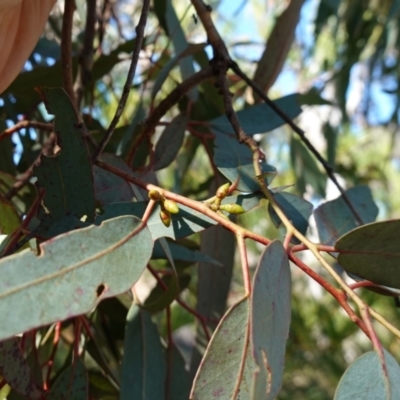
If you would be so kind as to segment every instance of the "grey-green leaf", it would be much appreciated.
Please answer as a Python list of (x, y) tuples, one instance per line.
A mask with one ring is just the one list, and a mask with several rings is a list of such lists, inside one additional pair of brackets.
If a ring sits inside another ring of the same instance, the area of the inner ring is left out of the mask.
[(73, 364), (62, 372), (53, 385), (46, 399), (51, 400), (67, 400), (71, 399), (78, 400), (87, 400), (89, 395), (88, 390), (88, 376), (82, 361), (79, 357)]
[(380, 357), (375, 351), (371, 351), (358, 358), (346, 371), (342, 377), (336, 390), (334, 400), (376, 400), (380, 399), (393, 400), (400, 399), (400, 368), (397, 362), (391, 354), (384, 349), (384, 357), (386, 366), (386, 370), (383, 369)]
[(339, 264), (348, 272), (378, 284), (400, 289), (400, 249), (398, 235), (400, 228), (400, 220), (390, 220), (365, 225), (351, 231), (340, 238), (335, 245), (335, 249), (339, 252), (338, 259)]
[(121, 375), (121, 389), (120, 400), (152, 400), (165, 398), (165, 372), (166, 368), (164, 355), (157, 328), (152, 321), (149, 313), (134, 304), (129, 311), (127, 317)]
[(241, 366), (248, 353), (247, 338), (249, 311), (249, 303), (248, 299), (243, 299), (228, 311), (221, 320), (209, 344), (194, 381), (190, 399), (195, 400), (207, 400), (215, 398), (222, 400), (232, 399), (235, 388), (239, 386), (242, 379)]
[(253, 279), (253, 288), (251, 298), (251, 334), (250, 338), (253, 357), (257, 365), (254, 376), (252, 396), (253, 400), (261, 399), (270, 400), (275, 399), (281, 387), (283, 375), (286, 343), (289, 333), (291, 318), (291, 277), (288, 259), (285, 249), (280, 241), (275, 241), (266, 247), (262, 255)]
[[(321, 243), (328, 245), (333, 245), (338, 238), (358, 226), (358, 222), (342, 196), (325, 203), (320, 206), (314, 211), (314, 215)], [(378, 214), (378, 209), (372, 197), (371, 190), (366, 186), (356, 186), (346, 191), (347, 197), (365, 224), (375, 221)]]
[(0, 281), (0, 311), (8, 315), (7, 324), (0, 325), (0, 339), (6, 338), (21, 332), (90, 311), (101, 299), (117, 295), (129, 289), (139, 277), (151, 256), (153, 244), (148, 228), (145, 226), (137, 230), (142, 223), (138, 218), (128, 216), (105, 221), (100, 227), (94, 226), (64, 234), (40, 246), (41, 253), (38, 257), (29, 249), (0, 260), (0, 274), (5, 278)]

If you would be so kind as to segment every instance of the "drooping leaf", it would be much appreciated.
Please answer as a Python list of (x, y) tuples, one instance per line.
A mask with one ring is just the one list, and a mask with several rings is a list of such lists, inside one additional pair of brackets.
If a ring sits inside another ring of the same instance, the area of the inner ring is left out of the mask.
[(93, 176), (88, 152), (82, 129), (78, 129), (79, 121), (72, 104), (66, 92), (60, 88), (42, 88), (40, 92), (46, 104), (48, 112), (55, 115), (55, 131), (57, 135), (57, 143), (61, 150), (55, 157), (41, 156), (40, 165), (36, 166), (33, 173), (38, 179), (36, 183), (37, 187), (45, 189), (45, 195), (38, 213), (38, 217), (42, 222), (42, 230), (44, 231), (56, 220), (66, 215), (73, 215), (78, 221), (83, 218), (85, 222), (93, 222), (95, 214), (95, 199), (93, 185)]
[(248, 353), (248, 335), (247, 337), (249, 318), (249, 302), (247, 297), (235, 305), (227, 312), (221, 320), (209, 344), (194, 381), (190, 398), (192, 400), (208, 400), (213, 398), (224, 399), (232, 399), (236, 386), (239, 386), (242, 379), (241, 366)]
[[(185, 368), (185, 362), (180, 352), (176, 346), (173, 346), (172, 349), (167, 349), (166, 354), (166, 362), (170, 370), (170, 376), (171, 378), (168, 385), (169, 392), (166, 394), (166, 398), (170, 398), (172, 400), (185, 400), (189, 399), (189, 395), (191, 386), (191, 382), (187, 371)], [(168, 352), (172, 352), (169, 355)]]
[(168, 166), (175, 159), (182, 144), (183, 143), (184, 135), (188, 120), (187, 116), (184, 114), (180, 114), (173, 119), (170, 123), (164, 130), (160, 138), (157, 143), (155, 149), (153, 170), (157, 170), (162, 169)]
[(281, 387), (283, 375), (286, 343), (289, 333), (291, 318), (291, 277), (288, 259), (285, 249), (280, 241), (275, 241), (266, 247), (262, 255), (253, 279), (253, 288), (251, 296), (251, 334), (250, 338), (253, 357), (257, 366), (254, 377), (252, 395), (251, 399), (261, 399), (272, 400), (276, 398)]
[[(309, 218), (312, 214), (313, 208), (312, 204), (304, 199), (291, 193), (282, 192), (280, 193), (274, 193), (273, 196), (275, 200), (281, 209), (287, 217), (292, 223), (295, 228), (304, 235), (307, 231)], [(283, 224), (271, 205), (272, 204), (268, 204), (268, 209), (271, 219), (275, 226), (279, 228)], [(298, 241), (294, 237), (293, 240)]]
[(18, 338), (14, 337), (0, 343), (0, 352), (2, 356), (2, 374), (7, 383), (17, 392), (22, 395), (29, 397), (31, 399), (41, 399), (43, 395), (43, 391), (37, 386), (33, 378), (32, 373), (26, 360), (24, 357)]
[(267, 41), (265, 49), (258, 63), (254, 77), (254, 81), (263, 91), (267, 93), (279, 75), (286, 59), (294, 38), (296, 27), (299, 20), (301, 9), (305, 0), (291, 0), (287, 7), (277, 19), (274, 27)]
[(68, 399), (84, 400), (88, 400), (88, 376), (82, 361), (79, 357), (73, 364), (62, 372), (55, 382), (46, 398), (50, 400), (70, 400)]
[(338, 239), (335, 245), (335, 250), (339, 252), (338, 259), (339, 264), (348, 272), (355, 275), (378, 284), (400, 289), (400, 249), (398, 241), (398, 234), (400, 227), (400, 220), (390, 220), (365, 225), (351, 231)]
[(346, 371), (342, 377), (336, 390), (334, 400), (346, 400), (361, 399), (366, 400), (389, 399), (396, 399), (400, 398), (400, 385), (398, 377), (400, 376), (400, 368), (397, 362), (391, 354), (384, 349), (384, 357), (386, 366), (386, 370), (383, 369), (381, 360), (377, 352), (371, 351), (358, 358)]
[[(93, 168), (95, 194), (96, 200), (103, 205), (113, 203), (117, 203), (131, 201), (134, 199), (134, 192), (132, 187), (133, 185), (122, 178), (106, 170), (94, 165)], [(100, 156), (101, 161), (108, 163), (126, 172), (133, 173), (125, 163), (118, 157), (112, 154), (105, 153)]]
[[(333, 245), (338, 238), (358, 226), (358, 222), (341, 195), (336, 199), (325, 203), (320, 206), (314, 211), (314, 215), (321, 243), (328, 245)], [(356, 186), (346, 191), (346, 195), (362, 220), (364, 224), (374, 222), (378, 214), (378, 209), (372, 197), (371, 190), (366, 186)]]
[(1, 275), (8, 278), (0, 281), (0, 311), (9, 314), (7, 324), (0, 325), (0, 338), (6, 338), (14, 334), (87, 312), (93, 308), (101, 299), (114, 296), (127, 290), (138, 279), (150, 258), (152, 249), (152, 239), (146, 226), (139, 231), (134, 230), (140, 226), (141, 221), (133, 217), (120, 217), (103, 223), (100, 227), (94, 226), (64, 234), (40, 246), (41, 254), (37, 257), (32, 251), (27, 250), (0, 260)]
[(124, 349), (121, 371), (121, 389), (120, 400), (129, 400), (133, 399), (142, 400), (165, 399), (165, 358), (156, 325), (151, 320), (150, 314), (146, 311), (133, 304), (128, 313), (125, 336)]
[(143, 308), (150, 312), (156, 312), (160, 311), (164, 309), (168, 306), (176, 299), (180, 292), (186, 288), (189, 284), (191, 279), (190, 275), (186, 273), (183, 273), (178, 275), (180, 276), (172, 275), (166, 276), (162, 278), (162, 280), (167, 289), (166, 291), (161, 285), (157, 283), (157, 284), (145, 301), (143, 305)]

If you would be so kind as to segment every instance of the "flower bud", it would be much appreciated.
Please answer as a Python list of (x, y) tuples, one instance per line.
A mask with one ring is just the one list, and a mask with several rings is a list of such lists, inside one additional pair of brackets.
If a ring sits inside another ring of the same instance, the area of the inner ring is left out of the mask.
[(178, 204), (174, 201), (169, 199), (165, 199), (163, 202), (163, 206), (168, 212), (172, 214), (176, 214), (179, 213), (179, 208)]
[(153, 189), (148, 192), (148, 197), (153, 200), (156, 201), (158, 201), (162, 199), (162, 196), (160, 192), (154, 189)]
[(245, 212), (245, 209), (241, 206), (237, 204), (223, 204), (219, 206), (220, 210), (225, 211), (231, 214), (241, 214)]
[(229, 182), (221, 186), (217, 189), (216, 196), (217, 198), (222, 200), (223, 199), (226, 197), (229, 191), (230, 184)]
[(171, 223), (171, 217), (170, 213), (166, 210), (165, 209), (161, 209), (159, 215), (162, 222), (166, 227), (169, 227)]

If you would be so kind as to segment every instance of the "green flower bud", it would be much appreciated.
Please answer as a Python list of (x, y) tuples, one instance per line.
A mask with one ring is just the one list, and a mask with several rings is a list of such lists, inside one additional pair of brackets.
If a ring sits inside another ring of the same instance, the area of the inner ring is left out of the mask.
[(225, 211), (231, 214), (241, 214), (245, 212), (245, 209), (241, 206), (237, 204), (224, 204), (220, 205), (220, 210)]
[(162, 199), (162, 196), (160, 192), (154, 189), (153, 189), (148, 192), (148, 197), (153, 200), (156, 201), (158, 201)]
[(226, 197), (229, 191), (230, 184), (229, 182), (221, 186), (217, 189), (216, 196), (217, 198), (222, 200), (223, 199)]
[(178, 204), (174, 201), (169, 199), (165, 199), (163, 202), (163, 206), (168, 212), (172, 214), (176, 214), (179, 213), (179, 208)]
[(165, 209), (161, 209), (159, 215), (162, 222), (166, 227), (169, 227), (171, 223), (171, 217), (170, 213), (166, 210)]

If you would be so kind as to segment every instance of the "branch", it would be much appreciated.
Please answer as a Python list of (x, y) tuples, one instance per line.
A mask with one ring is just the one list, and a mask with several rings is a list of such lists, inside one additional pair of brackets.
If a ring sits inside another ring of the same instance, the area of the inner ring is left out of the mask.
[(234, 61), (230, 66), (231, 69), (244, 80), (265, 103), (291, 127), (293, 131), (297, 133), (304, 144), (317, 159), (321, 164), (329, 177), (338, 189), (347, 205), (353, 214), (358, 223), (362, 226), (363, 222), (359, 214), (349, 199), (345, 191), (339, 183), (334, 173), (332, 168), (324, 158), (312, 144), (305, 135), (305, 132), (293, 122), (291, 118), (274, 103), (240, 68)]
[(95, 162), (106, 146), (112, 135), (117, 125), (122, 114), (129, 96), (132, 83), (135, 73), (141, 48), (143, 43), (144, 31), (146, 25), (150, 2), (150, 0), (143, 0), (143, 5), (140, 18), (136, 30), (136, 39), (134, 49), (132, 55), (131, 62), (127, 77), (119, 103), (113, 119), (104, 137), (92, 155), (92, 162)]
[(72, 58), (72, 38), (73, 16), (75, 8), (75, 0), (66, 0), (65, 5), (63, 17), (62, 31), (61, 50), (61, 55), (62, 75), (63, 87), (66, 91), (71, 99), (73, 104), (76, 106), (75, 94), (73, 88), (73, 81)]
[(161, 118), (176, 104), (193, 88), (214, 75), (213, 68), (209, 66), (204, 69), (197, 72), (178, 85), (169, 95), (163, 99), (142, 124), (142, 130), (133, 143), (127, 157), (128, 164), (130, 164), (138, 147), (144, 138), (153, 134)]

